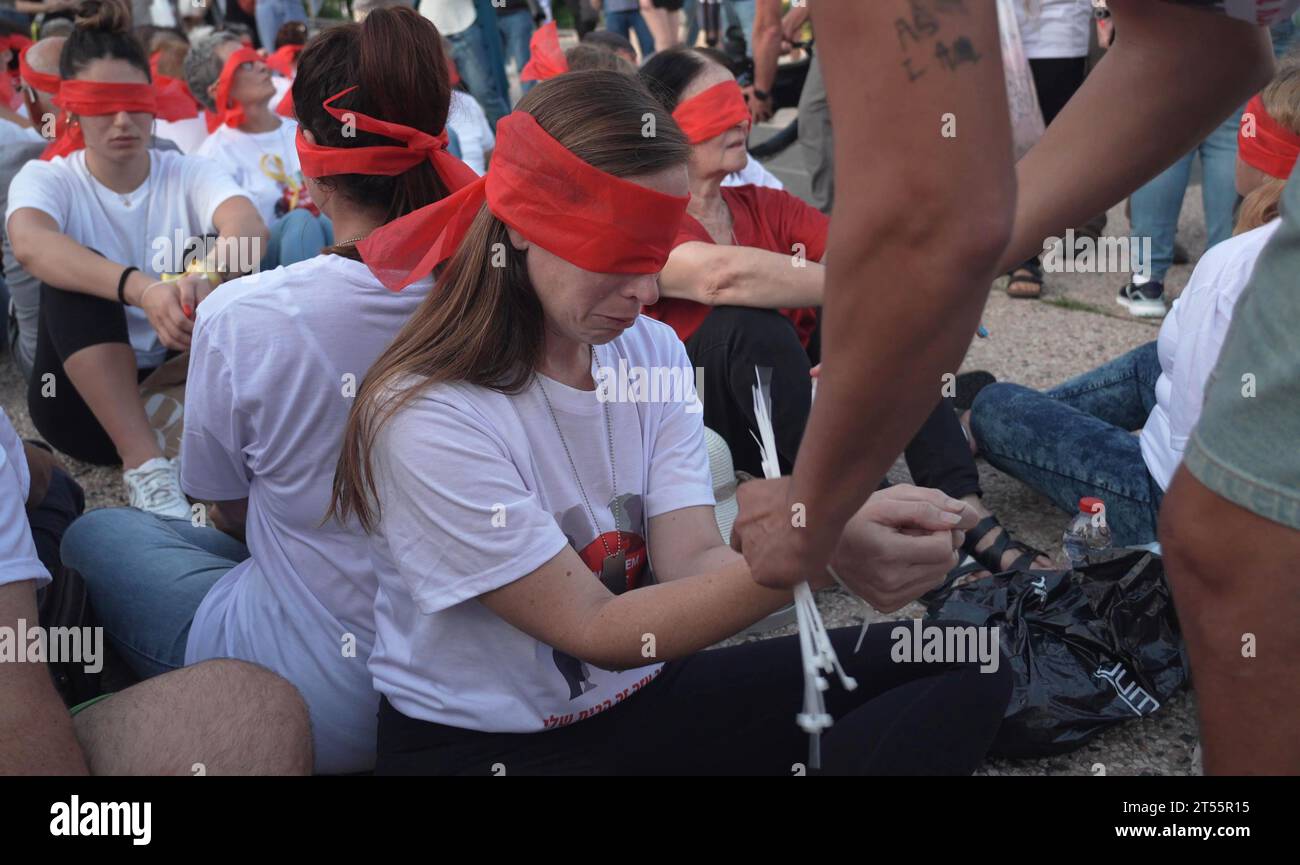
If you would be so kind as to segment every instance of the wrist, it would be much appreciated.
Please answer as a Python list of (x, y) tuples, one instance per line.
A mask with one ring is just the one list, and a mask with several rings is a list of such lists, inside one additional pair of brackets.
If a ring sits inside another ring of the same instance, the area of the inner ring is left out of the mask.
[(123, 297), (127, 305), (137, 307), (141, 305), (145, 291), (153, 283), (153, 279), (137, 269), (127, 279), (123, 293)]

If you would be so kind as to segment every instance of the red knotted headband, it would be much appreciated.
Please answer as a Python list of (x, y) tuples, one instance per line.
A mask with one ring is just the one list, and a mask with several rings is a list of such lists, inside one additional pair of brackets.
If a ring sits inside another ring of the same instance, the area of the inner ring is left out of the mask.
[(603, 172), (578, 157), (549, 135), (530, 114), (517, 111), (499, 121), (493, 161), (487, 175), (449, 197), (400, 218), (376, 230), (357, 247), (366, 264), (383, 284), (394, 292), (427, 275), (455, 253), (484, 202), (496, 217), (538, 246), (584, 270), (598, 273), (657, 274), (667, 261), (689, 198), (668, 195)]
[(159, 69), (162, 52), (158, 51), (150, 56), (150, 68), (153, 76), (158, 105), (157, 117), (161, 120), (171, 122), (194, 118), (198, 116), (202, 107), (194, 98), (185, 82), (163, 74)]
[(716, 137), (729, 129), (751, 120), (751, 115), (739, 83), (732, 80), (714, 86), (679, 104), (673, 116), (692, 144), (698, 144)]
[(237, 127), (246, 119), (242, 106), (230, 99), (230, 92), (235, 74), (243, 63), (262, 61), (262, 56), (250, 47), (243, 47), (234, 51), (226, 60), (218, 80), (215, 101), (216, 114), (209, 114), (208, 122), (209, 132), (213, 131), (222, 124), (232, 127)]
[(521, 71), (520, 80), (525, 82), (546, 80), (570, 71), (566, 56), (560, 45), (557, 24), (553, 21), (535, 31), (530, 40), (530, 59)]
[(1260, 95), (1256, 95), (1247, 105), (1246, 113), (1254, 116), (1255, 135), (1247, 137), (1245, 123), (1239, 133), (1239, 156), (1243, 162), (1275, 178), (1288, 179), (1291, 175), (1300, 152), (1300, 136), (1279, 124), (1268, 112)]
[(337, 148), (308, 142), (299, 127), (296, 141), (302, 173), (311, 178), (343, 174), (354, 174), (391, 176), (400, 174), (425, 161), (430, 162), (449, 190), (457, 190), (477, 179), (477, 173), (447, 151), (448, 137), (445, 131), (437, 136), (403, 125), (377, 119), (350, 109), (339, 108), (332, 103), (358, 88), (354, 85), (327, 99), (321, 106), (334, 118), (357, 129), (400, 141), (402, 145), (389, 145)]
[(19, 56), (19, 65), (21, 78), (29, 86), (38, 91), (49, 94), (58, 94), (62, 80), (57, 74), (42, 73), (35, 70), (28, 63), (27, 57), (31, 45), (22, 50)]

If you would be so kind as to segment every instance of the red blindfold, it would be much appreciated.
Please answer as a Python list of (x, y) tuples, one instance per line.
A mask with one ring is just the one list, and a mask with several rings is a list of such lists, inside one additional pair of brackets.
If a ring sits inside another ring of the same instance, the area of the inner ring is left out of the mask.
[(1243, 162), (1275, 178), (1288, 179), (1291, 175), (1300, 152), (1300, 136), (1279, 124), (1268, 112), (1260, 95), (1256, 95), (1247, 105), (1246, 114), (1254, 116), (1255, 136), (1247, 136), (1245, 123), (1239, 133), (1239, 156)]
[(740, 85), (733, 80), (714, 86), (691, 98), (680, 103), (672, 114), (692, 145), (707, 141), (734, 127), (752, 119)]
[[(111, 115), (122, 112), (157, 114), (157, 96), (153, 85), (83, 81), (75, 79), (61, 82), (55, 103), (65, 114), (83, 116), (96, 116)], [(61, 118), (56, 125), (56, 138), (41, 155), (41, 159), (47, 161), (57, 156), (66, 156), (85, 147), (81, 126), (68, 123), (65, 118)]]
[(560, 45), (556, 22), (550, 22), (535, 31), (530, 40), (530, 59), (521, 71), (520, 80), (524, 82), (546, 80), (570, 71), (566, 57)]
[(248, 62), (257, 62), (262, 60), (261, 55), (251, 48), (246, 47), (235, 50), (226, 60), (218, 81), (215, 102), (216, 113), (208, 118), (209, 132), (224, 124), (231, 127), (237, 127), (245, 120), (244, 108), (230, 98), (230, 91), (233, 84), (233, 78), (241, 65)]
[(26, 84), (36, 90), (48, 94), (58, 94), (62, 80), (58, 75), (38, 72), (28, 64), (27, 57), (30, 46), (22, 50), (19, 56), (19, 65), (21, 77)]
[(689, 198), (671, 196), (605, 173), (580, 159), (548, 134), (531, 115), (517, 111), (498, 122), (496, 150), (488, 174), (444, 200), (417, 210), (376, 230), (357, 247), (363, 259), (382, 284), (395, 292), (428, 274), (455, 253), (484, 202), (496, 217), (537, 245), (590, 273), (651, 274), (659, 272), (668, 258)]
[(290, 78), (294, 76), (294, 64), (305, 46), (297, 44), (288, 44), (276, 49), (266, 60), (267, 65), (273, 70), (285, 77)]

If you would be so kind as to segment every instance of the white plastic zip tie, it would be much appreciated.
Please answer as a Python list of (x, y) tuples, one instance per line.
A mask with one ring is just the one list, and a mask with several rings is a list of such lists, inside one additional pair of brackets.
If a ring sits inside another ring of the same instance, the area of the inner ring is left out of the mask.
[[(838, 659), (808, 583), (802, 582), (795, 587), (794, 594), (798, 633), (805, 682), (803, 711), (796, 716), (798, 726), (810, 735), (810, 768), (820, 768), (820, 733), (832, 725), (833, 719), (826, 711), (822, 693), (830, 686), (824, 674), (836, 673), (843, 687), (851, 691), (857, 687), (857, 682), (845, 672)], [(752, 387), (758, 435), (751, 433), (758, 445), (765, 478), (772, 479), (781, 477), (771, 416), (770, 372), (756, 366), (756, 385)]]

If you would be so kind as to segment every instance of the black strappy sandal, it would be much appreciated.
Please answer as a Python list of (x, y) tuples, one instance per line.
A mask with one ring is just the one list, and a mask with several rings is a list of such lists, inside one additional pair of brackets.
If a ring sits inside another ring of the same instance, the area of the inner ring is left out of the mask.
[[(1029, 570), (1034, 560), (1045, 553), (1013, 538), (1008, 530), (1003, 526), (995, 515), (991, 515), (981, 520), (972, 530), (968, 531), (961, 549), (991, 573), (1000, 573), (1007, 570)], [(998, 528), (1002, 528), (1002, 532), (998, 539), (977, 553), (977, 548), (986, 535)], [(1004, 556), (1008, 549), (1021, 553), (1013, 562), (1009, 568), (1004, 568), (1001, 563)]]
[[(1020, 299), (1036, 299), (1041, 297), (1044, 280), (1040, 262), (1036, 259), (1030, 259), (1019, 265), (1008, 274), (1008, 283), (1006, 291), (1010, 297)], [(1024, 286), (1030, 286), (1027, 290)]]

